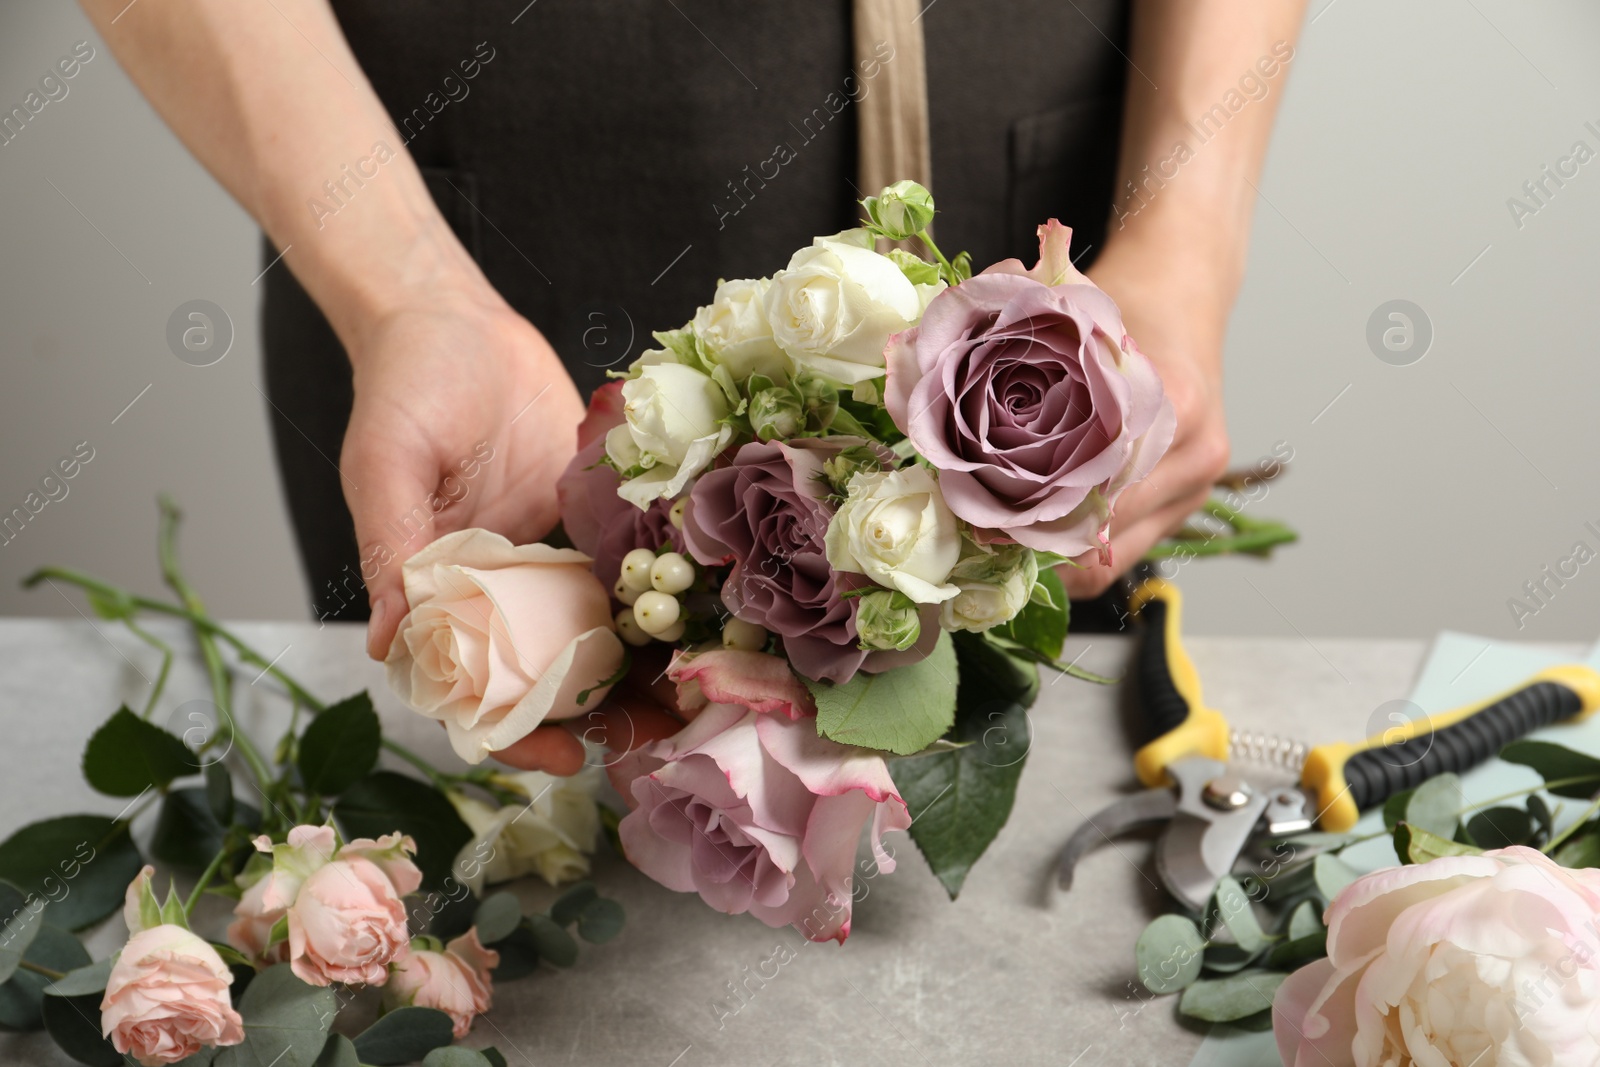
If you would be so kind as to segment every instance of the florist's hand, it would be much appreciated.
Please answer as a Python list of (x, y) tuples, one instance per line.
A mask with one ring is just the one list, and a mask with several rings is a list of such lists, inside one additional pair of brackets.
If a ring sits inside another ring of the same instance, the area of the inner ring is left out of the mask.
[(1155, 366), (1176, 413), (1176, 434), (1170, 448), (1145, 480), (1127, 489), (1117, 501), (1110, 528), (1113, 567), (1102, 566), (1093, 552), (1077, 561), (1083, 567), (1058, 569), (1070, 597), (1085, 598), (1102, 594), (1118, 576), (1133, 567), (1153, 545), (1177, 528), (1208, 499), (1213, 485), (1226, 469), (1229, 455), (1221, 382), (1221, 351), (1230, 300), (1209, 283), (1217, 273), (1165, 249), (1112, 242), (1091, 270), (1090, 277), (1118, 303), (1129, 335)]
[(388, 313), (350, 350), (356, 397), (339, 464), (346, 498), (352, 513), (372, 610), (368, 633), (368, 655), (383, 660), (407, 608), (400, 563), (444, 533), (480, 526), (522, 544), (542, 538), (558, 521), (554, 483), (572, 455), (583, 409), (577, 390), (544, 336), (491, 292), (442, 296)]

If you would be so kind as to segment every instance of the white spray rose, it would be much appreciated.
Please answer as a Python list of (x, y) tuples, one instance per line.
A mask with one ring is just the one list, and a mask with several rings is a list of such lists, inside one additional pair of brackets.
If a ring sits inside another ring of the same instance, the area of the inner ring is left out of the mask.
[(872, 250), (866, 230), (855, 230), (815, 239), (812, 245), (796, 252), (785, 269), (772, 277), (763, 305), (775, 340), (799, 368), (807, 369), (848, 385), (884, 375), (884, 350), (890, 336), (911, 326), (920, 316), (925, 301), (893, 260)]
[(980, 546), (967, 542), (964, 548), (963, 556), (951, 572), (950, 580), (960, 591), (957, 595), (941, 604), (940, 626), (946, 630), (984, 631), (1011, 620), (1029, 603), (1038, 579), (1037, 559), (1032, 551), (1022, 546)]
[(496, 809), (473, 797), (451, 794), (452, 803), (475, 836), (456, 859), (455, 876), (475, 891), (534, 873), (553, 886), (589, 874), (589, 857), (595, 849), (600, 821), (595, 795), (603, 778), (598, 767), (588, 766), (574, 776), (558, 777), (539, 772), (510, 773), (496, 777), (496, 784), (528, 799)]
[(753, 374), (761, 374), (775, 381), (786, 381), (792, 376), (793, 366), (789, 358), (777, 344), (763, 306), (770, 283), (767, 279), (720, 280), (711, 304), (698, 308), (691, 325), (710, 359), (727, 368), (735, 381), (742, 382)]
[(618, 494), (642, 509), (658, 498), (676, 496), (693, 477), (705, 469), (730, 441), (733, 430), (722, 422), (730, 412), (727, 394), (711, 377), (693, 368), (675, 363), (661, 363), (643, 367), (637, 376), (625, 382), (622, 388), (626, 436), (614, 430), (607, 434), (607, 454), (622, 469), (643, 465), (645, 473), (621, 484)]
[(958, 588), (946, 582), (960, 555), (962, 541), (957, 522), (944, 501), (935, 478), (925, 467), (913, 466), (898, 471), (858, 472), (849, 479), (846, 499), (831, 520), (825, 536), (826, 559), (836, 570), (863, 573), (879, 584), (897, 590), (918, 603), (939, 603), (958, 595)]

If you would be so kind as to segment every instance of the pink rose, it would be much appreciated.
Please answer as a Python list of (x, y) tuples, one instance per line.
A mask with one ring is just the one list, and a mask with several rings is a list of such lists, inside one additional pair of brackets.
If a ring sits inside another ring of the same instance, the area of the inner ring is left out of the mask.
[(269, 908), (265, 903), (266, 894), (271, 884), (271, 878), (263, 878), (246, 889), (234, 909), (235, 919), (227, 928), (225, 936), (228, 944), (254, 960), (266, 962), (284, 962), (287, 958), (287, 942), (280, 941), (275, 946), (271, 940), (272, 930), (285, 913), (283, 907)]
[(443, 951), (407, 948), (391, 965), (391, 975), (382, 995), (386, 1011), (406, 1004), (442, 1010), (452, 1018), (455, 1038), (465, 1038), (475, 1016), (486, 1013), (492, 1006), (491, 970), (499, 965), (499, 953), (483, 947), (474, 928), (446, 944)]
[(1336, 1067), (1425, 1064), (1592, 1064), (1600, 1054), (1600, 869), (1566, 869), (1534, 849), (1517, 846), (1475, 855), (1453, 856), (1377, 871), (1346, 886), (1328, 909), (1328, 956), (1297, 971), (1278, 989), (1273, 1008), (1274, 1028), (1283, 1062), (1291, 1067)]
[(132, 1056), (147, 1067), (175, 1063), (199, 1052), (202, 1048), (240, 1044), (244, 1037), (242, 1018), (232, 1006), (228, 990), (233, 978), (217, 952), (200, 937), (179, 925), (165, 924), (135, 930), (113, 965), (101, 1004), (103, 1036), (109, 1038), (119, 1053)]
[(1011, 541), (1070, 557), (1097, 548), (1109, 560), (1108, 526), (1118, 495), (1149, 472), (1172, 442), (1176, 416), (1154, 367), (1126, 334), (1116, 304), (1069, 263), (1070, 231), (1053, 220), (1040, 228), (1041, 258), (1032, 271), (1009, 259), (933, 298), (918, 326), (895, 335), (888, 345), (885, 403), (895, 423), (940, 474), (939, 484), (949, 508), (991, 541)]
[[(456, 753), (472, 764), (524, 737), (545, 720), (569, 718), (596, 706), (607, 690), (597, 684), (617, 673), (625, 648), (615, 632), (608, 592), (592, 574), (588, 555), (542, 544), (514, 546), (504, 536), (473, 528), (441, 537), (404, 562), (403, 580), (410, 611), (401, 624), (386, 659), (390, 685), (415, 711), (444, 723)], [(589, 690), (585, 706), (577, 698)]]
[[(672, 890), (697, 893), (713, 908), (731, 914), (748, 912), (770, 926), (794, 925), (811, 940), (844, 940), (849, 934), (856, 847), (862, 827), (870, 822), (873, 854), (880, 870), (893, 871), (895, 862), (880, 844), (883, 831), (908, 828), (910, 818), (881, 756), (819, 737), (812, 715), (796, 715), (804, 688), (782, 681), (792, 676), (780, 658), (742, 651), (742, 662), (714, 653), (675, 661), (671, 674), (692, 705), (702, 703), (693, 721), (675, 736), (645, 745), (623, 756), (612, 769), (614, 783), (634, 807), (618, 828), (627, 858), (644, 873)], [(748, 670), (751, 656), (765, 661)]]
[(392, 833), (376, 841), (361, 838), (339, 847), (333, 828), (326, 826), (297, 826), (289, 832), (287, 842), (274, 846), (264, 835), (255, 841), (258, 850), (273, 854), (273, 867), (260, 884), (265, 886), (258, 896), (241, 899), (235, 913), (239, 918), (229, 932), (231, 938), (242, 921), (248, 927), (271, 913), (287, 917), (288, 955), (294, 974), (309, 984), (323, 987), (333, 982), (381, 986), (387, 978), (387, 967), (410, 943), (402, 897), (418, 889), (422, 874), (409, 858), (416, 850), (411, 838)]

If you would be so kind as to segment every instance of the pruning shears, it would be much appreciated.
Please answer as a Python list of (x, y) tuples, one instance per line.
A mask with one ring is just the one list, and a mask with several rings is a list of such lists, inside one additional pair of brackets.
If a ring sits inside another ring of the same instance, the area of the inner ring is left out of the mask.
[[(1338, 742), (1315, 747), (1233, 732), (1222, 714), (1204, 704), (1198, 672), (1180, 640), (1182, 600), (1177, 587), (1158, 577), (1147, 577), (1136, 586), (1129, 600), (1130, 613), (1142, 623), (1143, 635), (1134, 664), (1137, 698), (1149, 739), (1134, 755), (1134, 770), (1146, 790), (1117, 801), (1079, 827), (1062, 851), (1058, 871), (1061, 888), (1070, 888), (1075, 863), (1096, 844), (1134, 826), (1165, 821), (1156, 854), (1157, 868), (1168, 890), (1189, 909), (1202, 912), (1221, 878), (1231, 873), (1240, 855), (1252, 844), (1294, 835), (1315, 826), (1330, 832), (1346, 832), (1364, 812), (1440, 773), (1464, 771), (1485, 761), (1510, 742), (1551, 723), (1582, 720), (1600, 708), (1600, 673), (1580, 663), (1550, 667), (1487, 699), (1435, 715), (1408, 721), (1354, 744)], [(1236, 748), (1299, 773), (1299, 787), (1260, 787), (1229, 765), (1229, 757)]]

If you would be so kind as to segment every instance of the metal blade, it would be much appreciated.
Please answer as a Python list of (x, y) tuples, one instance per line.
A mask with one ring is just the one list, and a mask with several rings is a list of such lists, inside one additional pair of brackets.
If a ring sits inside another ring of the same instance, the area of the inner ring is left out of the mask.
[(1203, 759), (1187, 759), (1173, 763), (1167, 770), (1179, 783), (1178, 810), (1159, 842), (1156, 858), (1158, 870), (1169, 891), (1192, 912), (1204, 910), (1220, 878), (1230, 873), (1234, 864), (1251, 837), (1271, 798), (1266, 793), (1256, 792), (1244, 806), (1224, 813), (1208, 806), (1201, 797), (1205, 782), (1214, 778), (1225, 768), (1217, 762)]
[(1134, 827), (1172, 819), (1177, 810), (1177, 796), (1170, 788), (1157, 788), (1124, 798), (1108, 806), (1089, 818), (1075, 830), (1063, 849), (1058, 866), (1058, 884), (1063, 891), (1071, 888), (1076, 863), (1086, 852)]

